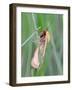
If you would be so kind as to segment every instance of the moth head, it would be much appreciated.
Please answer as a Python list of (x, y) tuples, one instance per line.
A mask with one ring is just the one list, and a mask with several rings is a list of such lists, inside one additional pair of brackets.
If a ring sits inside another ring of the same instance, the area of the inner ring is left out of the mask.
[(43, 31), (40, 33), (40, 42), (45, 42), (46, 39), (49, 43), (50, 39), (50, 34), (48, 30), (47, 29)]

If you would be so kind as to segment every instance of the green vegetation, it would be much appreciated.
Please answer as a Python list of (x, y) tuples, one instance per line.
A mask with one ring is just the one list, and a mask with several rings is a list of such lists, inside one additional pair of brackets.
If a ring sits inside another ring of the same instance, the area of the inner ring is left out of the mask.
[[(22, 61), (21, 70), (21, 76), (23, 77), (38, 76), (42, 76), (57, 75), (62, 75), (63, 73), (63, 54), (62, 56), (63, 52), (63, 15), (55, 14), (51, 14), (35, 13), (26, 13), (22, 12), (21, 15), (21, 46), (22, 44), (21, 51), (21, 61), (22, 59), (21, 63)], [(49, 43), (47, 45), (46, 52), (44, 60), (44, 62), (39, 69), (33, 69), (31, 66), (31, 62), (34, 52), (34, 51), (38, 44), (37, 41), (38, 43), (37, 38), (38, 40), (38, 34), (46, 28), (48, 28), (48, 32), (49, 31), (51, 35), (51, 39)], [(37, 28), (38, 28), (38, 33), (34, 34), (34, 33)], [(28, 40), (27, 42), (25, 41)], [(32, 35), (33, 34), (35, 35)]]

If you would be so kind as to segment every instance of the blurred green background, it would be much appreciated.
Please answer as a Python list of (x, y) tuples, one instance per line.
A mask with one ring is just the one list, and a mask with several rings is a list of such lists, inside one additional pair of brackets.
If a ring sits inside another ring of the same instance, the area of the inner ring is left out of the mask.
[[(63, 74), (63, 15), (62, 14), (45, 14), (45, 13), (25, 13), (25, 12), (21, 12), (21, 44), (22, 46), (21, 46), (21, 75), (22, 77), (30, 77), (30, 76), (49, 76), (49, 75), (52, 76), (52, 75), (62, 75)], [(51, 39), (50, 42), (47, 44), (47, 48), (46, 48), (45, 60), (44, 60), (45, 61), (39, 70), (38, 69), (36, 70), (36, 69), (34, 69), (31, 67), (31, 61), (34, 53), (34, 50), (36, 48), (37, 45), (36, 45), (37, 43), (34, 43), (33, 40), (36, 40), (37, 35), (35, 35), (31, 37), (32, 33), (34, 33), (36, 29), (40, 27), (40, 29), (38, 30), (38, 33), (39, 33), (44, 30), (45, 28), (48, 28), (48, 31), (50, 32), (51, 35)], [(28, 40), (31, 37), (31, 39), (30, 40)], [(26, 42), (27, 39), (28, 41)]]

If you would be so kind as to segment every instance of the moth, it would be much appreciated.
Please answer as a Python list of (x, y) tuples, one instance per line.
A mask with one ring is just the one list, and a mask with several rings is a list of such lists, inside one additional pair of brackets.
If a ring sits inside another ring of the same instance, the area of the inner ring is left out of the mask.
[[(47, 45), (50, 40), (50, 33), (46, 30), (45, 30), (41, 32), (39, 36), (38, 45), (34, 52), (34, 54), (32, 58), (31, 65), (33, 68), (38, 69), (40, 65), (39, 57), (39, 53), (41, 55), (42, 59), (44, 58), (46, 50)], [(42, 63), (43, 63), (43, 62), (42, 61)]]

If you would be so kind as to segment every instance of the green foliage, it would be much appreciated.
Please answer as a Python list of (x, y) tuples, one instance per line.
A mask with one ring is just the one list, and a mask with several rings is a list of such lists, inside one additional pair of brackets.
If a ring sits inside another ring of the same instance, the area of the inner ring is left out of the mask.
[[(21, 58), (22, 62), (21, 69), (21, 75), (22, 77), (37, 76), (41, 76), (56, 75), (62, 75), (63, 73), (63, 56), (62, 58), (63, 54), (62, 56), (63, 52), (62, 50), (63, 48), (63, 15), (54, 14), (50, 14), (36, 13), (26, 13), (22, 12), (21, 15), (21, 44), (23, 44), (32, 34), (33, 33), (35, 32), (36, 28), (40, 28), (39, 27), (41, 28), (39, 29), (37, 34), (32, 37), (26, 44), (21, 47)], [(36, 40), (38, 36), (39, 33), (45, 29), (48, 28), (48, 32), (49, 31), (51, 35), (51, 39), (49, 43), (47, 45), (46, 52), (44, 60), (44, 63), (39, 67), (41, 68), (35, 69), (31, 67), (31, 62), (34, 52), (35, 48), (36, 48), (38, 43), (35, 43), (35, 41), (37, 42)]]

